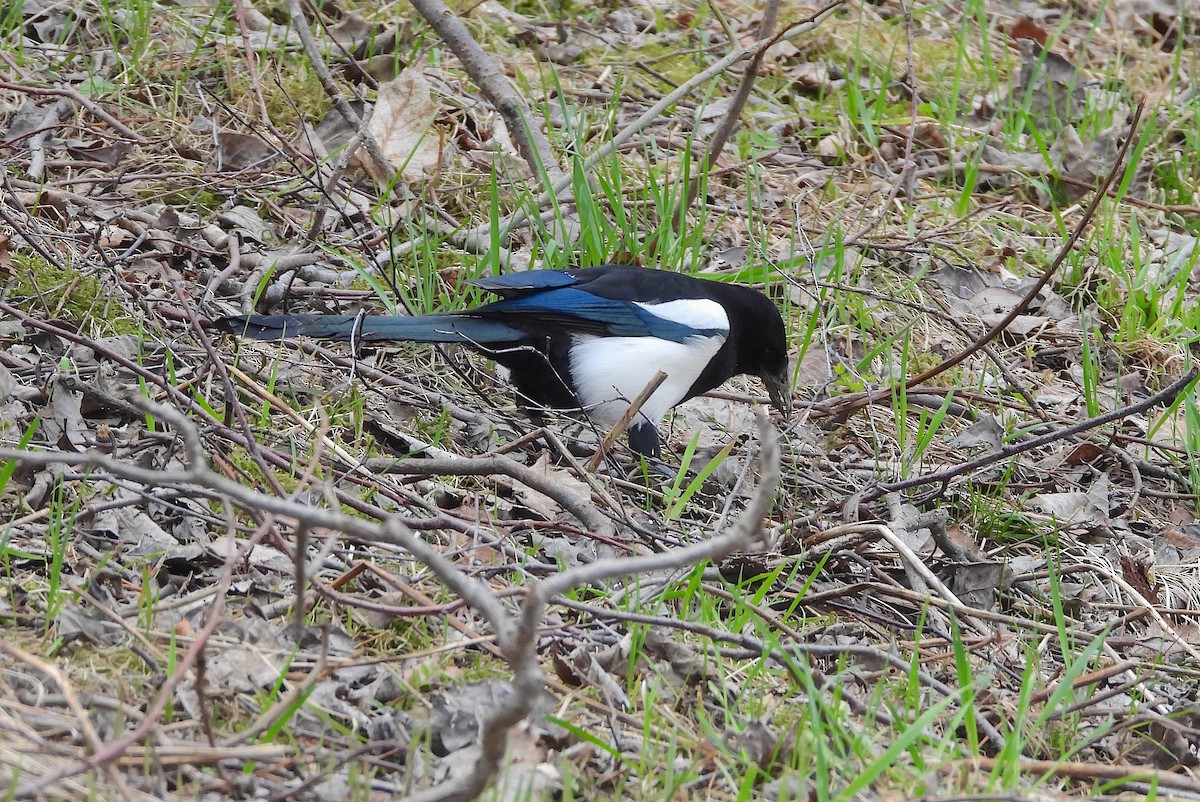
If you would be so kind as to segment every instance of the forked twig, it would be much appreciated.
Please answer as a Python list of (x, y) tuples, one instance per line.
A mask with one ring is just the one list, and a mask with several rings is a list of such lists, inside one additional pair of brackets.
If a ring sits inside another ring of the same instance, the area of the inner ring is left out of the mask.
[(499, 771), (507, 746), (507, 733), (529, 714), (538, 695), (544, 692), (547, 683), (537, 658), (537, 634), (547, 606), (561, 595), (583, 585), (659, 570), (684, 568), (705, 560), (720, 559), (752, 544), (762, 536), (762, 525), (772, 506), (781, 471), (775, 432), (761, 412), (758, 416), (759, 430), (760, 482), (740, 518), (729, 531), (692, 545), (664, 553), (640, 557), (607, 559), (568, 570), (540, 582), (532, 583), (520, 610), (515, 628), (503, 634), (497, 641), (514, 673), (511, 693), (481, 726), (478, 758), (470, 771), (444, 784), (410, 796), (406, 802), (468, 802), (479, 795)]

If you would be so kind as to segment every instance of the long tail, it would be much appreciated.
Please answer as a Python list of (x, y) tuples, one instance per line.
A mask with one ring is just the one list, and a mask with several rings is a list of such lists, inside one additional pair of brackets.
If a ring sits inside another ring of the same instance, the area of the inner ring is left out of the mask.
[(500, 322), (458, 315), (435, 314), (411, 317), (324, 315), (281, 315), (277, 316), (255, 315), (227, 317), (216, 321), (216, 326), (225, 331), (258, 340), (270, 340), (298, 336), (347, 341), (403, 341), (433, 343), (464, 343), (486, 345), (519, 342), (525, 335), (520, 329)]

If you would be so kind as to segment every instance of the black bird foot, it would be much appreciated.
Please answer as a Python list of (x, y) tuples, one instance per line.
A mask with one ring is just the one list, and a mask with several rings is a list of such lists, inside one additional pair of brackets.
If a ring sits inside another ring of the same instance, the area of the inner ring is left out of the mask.
[(648, 461), (655, 460), (660, 460), (661, 456), (659, 433), (655, 424), (643, 421), (634, 425), (627, 430), (629, 444), (633, 451), (647, 458)]
[[(645, 458), (645, 473), (648, 477), (666, 480), (674, 480), (678, 472), (678, 470), (662, 460), (655, 458)], [(638, 474), (642, 475), (643, 471), (639, 467)]]
[(656, 487), (663, 483), (673, 481), (678, 473), (677, 469), (660, 459), (648, 458), (643, 456), (634, 462), (622, 460), (620, 465), (615, 465), (611, 462), (601, 465), (596, 472), (600, 475), (616, 476), (634, 484), (643, 484), (647, 486)]

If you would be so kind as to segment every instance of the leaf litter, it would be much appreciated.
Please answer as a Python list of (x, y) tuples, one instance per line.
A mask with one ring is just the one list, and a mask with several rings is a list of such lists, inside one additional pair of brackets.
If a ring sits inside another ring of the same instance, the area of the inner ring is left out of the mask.
[[(817, 798), (797, 764), (812, 689), (842, 698), (856, 731), (882, 725), (865, 704), (902, 659), (915, 662), (925, 710), (957, 679), (945, 653), (953, 609), (975, 641), (976, 715), (1003, 724), (1021, 699), (1020, 675), (1058, 600), (1064, 634), (1085, 645), (1109, 626), (1098, 669), (1125, 666), (1034, 713), (1078, 718), (1073, 761), (1111, 768), (1155, 765), (1168, 785), (1197, 763), (1193, 703), (1200, 544), (1184, 414), (1170, 404), (1121, 419), (1102, 435), (1060, 441), (885, 504), (858, 503), (862, 490), (997, 453), (1031, 428), (1052, 429), (1151, 395), (1184, 371), (1178, 342), (1127, 342), (1106, 349), (1096, 380), (1082, 368), (1084, 337), (1115, 332), (1121, 321), (1080, 315), (1102, 258), (1081, 248), (1082, 280), (1054, 283), (1006, 329), (990, 359), (971, 360), (953, 383), (964, 414), (948, 417), (925, 452), (911, 438), (943, 402), (936, 385), (911, 394), (907, 417), (878, 401), (844, 420), (828, 402), (903, 375), (906, 367), (876, 332), (830, 312), (850, 305), (940, 357), (954, 353), (1018, 304), (1059, 228), (1004, 222), (1070, 215), (1113, 165), (1133, 99), (1175, 49), (1196, 45), (1195, 21), (1172, 2), (1114, 4), (1119, 25), (1093, 38), (1083, 20), (1009, 20), (1009, 10), (988, 8), (1013, 44), (999, 57), (1012, 82), (962, 90), (975, 115), (954, 129), (930, 115), (870, 131), (821, 109), (833, 94), (865, 93), (908, 107), (906, 93), (847, 57), (854, 29), (904, 38), (885, 5), (843, 8), (841, 22), (770, 50), (745, 125), (774, 145), (769, 152), (722, 156), (707, 196), (723, 213), (707, 219), (708, 252), (693, 267), (720, 274), (784, 264), (789, 303), (817, 320), (797, 374), (811, 404), (786, 431), (785, 475), (769, 525), (776, 546), (698, 571), (656, 570), (625, 583), (598, 582), (550, 610), (537, 634), (537, 651), (557, 677), (512, 733), (493, 799), (544, 798), (570, 784), (576, 795), (642, 798), (638, 783), (677, 771), (689, 793), (725, 798), (748, 775), (766, 797)], [(463, 254), (444, 241), (448, 232), (488, 224), (486, 187), (494, 167), (506, 199), (535, 187), (510, 130), (455, 63), (422, 57), (400, 69), (376, 58), (359, 74), (343, 61), (343, 90), (378, 74), (369, 129), (402, 181), (394, 185), (361, 150), (345, 165), (337, 149), (357, 134), (338, 113), (266, 131), (252, 97), (267, 81), (214, 105), (212, 75), (171, 116), (116, 94), (45, 95), (35, 71), (3, 83), (3, 145), (10, 173), (0, 254), (0, 436), (2, 444), (102, 456), (172, 476), (189, 464), (179, 432), (127, 400), (128, 391), (180, 408), (198, 428), (210, 465), (246, 485), (371, 517), (399, 515), (458, 568), (514, 604), (530, 582), (613, 555), (648, 555), (718, 534), (749, 498), (752, 383), (682, 407), (668, 433), (674, 457), (699, 433), (691, 476), (732, 441), (731, 455), (672, 520), (667, 486), (638, 474), (620, 451), (594, 476), (579, 469), (579, 421), (521, 416), (485, 362), (400, 346), (250, 345), (207, 339), (190, 318), (281, 307), (327, 312), (377, 306), (373, 286), (390, 284), (406, 301), (460, 300)], [(0, 615), (10, 630), (0, 661), (0, 772), (17, 798), (324, 798), (361, 792), (397, 795), (471, 775), (480, 757), (479, 729), (514, 693), (492, 623), (404, 549), (314, 531), (302, 539), (285, 519), (254, 516), (195, 484), (141, 482), (100, 468), (15, 462), (1, 472), (5, 587)], [(613, 84), (612, 50), (725, 42), (719, 23), (674, 5), (600, 12), (563, 36), (561, 22), (486, 2), (478, 11), (505, 29), (488, 43), (511, 76), (549, 62), (568, 66), (559, 90), (582, 104), (619, 97), (614, 125), (626, 125), (674, 83), (647, 60), (640, 78)], [(1165, 184), (1176, 137), (1149, 143), (1125, 198), (1147, 240), (1139, 262), (1164, 297), (1194, 302), (1196, 200)], [(277, 71), (294, 32), (252, 14), (246, 33), (156, 23), (170, 58), (219, 49)], [(701, 103), (688, 98), (646, 130), (625, 164), (642, 169), (705, 139), (731, 104), (732, 81)], [(39, 71), (99, 40), (98, 12), (25, 4), (22, 37)], [(528, 483), (496, 471), (422, 472), (413, 459), (462, 467), (499, 451), (531, 470)], [(922, 204), (965, 191), (972, 162), (983, 175), (968, 191), (989, 207), (958, 221)], [(762, 632), (809, 660), (819, 686), (805, 687), (771, 661)], [(340, 46), (349, 53), (386, 36), (341, 8)], [(814, 247), (837, 220), (858, 234), (836, 265)], [(1043, 651), (1032, 674), (1050, 689), (1070, 666), (1062, 653)], [(532, 234), (518, 229), (502, 244), (519, 264), (540, 265)], [(1149, 68), (1103, 82), (1121, 48), (1135, 48)], [(145, 732), (94, 772), (84, 761), (143, 724)], [(560, 130), (571, 123), (561, 102), (521, 89)], [(922, 37), (950, 42), (955, 20), (925, 13)], [(742, 7), (720, 2), (742, 45), (755, 37)], [(937, 783), (983, 789), (984, 781), (939, 763)], [(1069, 757), (1035, 739), (1021, 751), (1027, 763)], [(1065, 791), (1094, 790), (1086, 772), (1058, 768)], [(580, 215), (565, 214), (559, 248), (584, 236)], [(928, 53), (916, 53), (918, 89), (933, 93)], [(931, 222), (914, 226), (884, 204), (888, 197)], [(591, 528), (553, 490), (609, 523)], [(370, 270), (379, 252), (404, 260), (388, 274)], [(179, 655), (200, 642), (204, 656), (180, 672)], [(430, 212), (449, 228), (427, 232), (414, 222)], [(1185, 103), (1189, 86), (1160, 90), (1165, 102)], [(743, 225), (756, 202), (764, 237)], [(862, 521), (886, 522), (892, 541)], [(926, 195), (900, 188), (907, 173)], [(404, 44), (415, 23), (391, 31)], [(163, 687), (167, 712), (150, 706)]]

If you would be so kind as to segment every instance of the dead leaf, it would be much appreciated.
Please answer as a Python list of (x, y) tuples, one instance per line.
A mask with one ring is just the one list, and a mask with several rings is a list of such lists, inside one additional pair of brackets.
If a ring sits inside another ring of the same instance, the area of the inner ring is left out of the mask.
[(1035, 495), (1031, 500), (1032, 504), (1053, 517), (1061, 524), (1105, 525), (1109, 523), (1108, 514), (1110, 509), (1109, 494), (1109, 481), (1107, 475), (1102, 473), (1086, 492), (1047, 493)]
[(271, 622), (253, 617), (224, 621), (218, 630), (223, 639), (222, 648), (213, 650), (208, 660), (207, 680), (215, 687), (225, 690), (252, 692), (269, 686), (277, 681), (285, 665), (281, 655), (286, 654)]
[(1068, 464), (1075, 465), (1089, 463), (1105, 453), (1103, 449), (1093, 443), (1085, 442), (1073, 446), (1064, 457), (1064, 461)]
[[(1069, 133), (1074, 138), (1064, 143), (1060, 165), (1064, 176), (1071, 180), (1063, 186), (1065, 195), (1073, 200), (1083, 196), (1109, 172), (1116, 160), (1121, 138), (1125, 135), (1126, 129), (1123, 124), (1105, 129), (1089, 142), (1081, 142), (1073, 126), (1068, 126), (1060, 135), (1060, 140)], [(1051, 149), (1052, 157), (1056, 154), (1059, 142)]]
[(593, 647), (578, 645), (568, 653), (564, 653), (561, 648), (552, 648), (553, 665), (559, 678), (573, 687), (592, 687), (598, 689), (605, 698), (606, 703), (623, 710), (630, 709), (632, 702), (610, 671), (601, 664)]
[(216, 171), (238, 171), (256, 168), (266, 168), (279, 154), (274, 147), (257, 137), (231, 132), (221, 132), (216, 135), (216, 149), (213, 156), (213, 166)]
[(951, 445), (958, 448), (973, 448), (982, 446), (986, 448), (985, 453), (994, 453), (1000, 450), (1003, 444), (1004, 429), (994, 415), (985, 414), (977, 421), (958, 434), (952, 441)]
[(840, 132), (836, 132), (823, 137), (818, 143), (816, 149), (817, 154), (826, 159), (837, 159), (843, 157), (849, 150), (846, 139)]
[(533, 800), (547, 800), (559, 797), (562, 787), (562, 776), (554, 764), (547, 761), (548, 749), (540, 744), (539, 734), (529, 727), (527, 721), (511, 730), (508, 739), (508, 749), (504, 763), (489, 796), (497, 802), (527, 802)]
[[(249, 553), (241, 556), (246, 563), (261, 569), (272, 570), (281, 574), (289, 574), (293, 569), (294, 562), (290, 557), (274, 547), (256, 543), (250, 548)], [(246, 541), (232, 536), (224, 535), (213, 539), (207, 547), (215, 557), (223, 561), (234, 558), (246, 546)]]
[(65, 377), (61, 376), (53, 383), (49, 406), (42, 417), (41, 428), (46, 442), (56, 444), (60, 449), (82, 452), (89, 448), (89, 428), (83, 418), (81, 411), (82, 394), (70, 390)]
[(1198, 746), (1197, 732), (1194, 712), (1183, 721), (1176, 721), (1171, 718), (1152, 713), (1152, 720), (1143, 728), (1139, 728), (1141, 736), (1134, 741), (1127, 754), (1130, 761), (1152, 765), (1167, 771), (1180, 771), (1180, 767), (1194, 767), (1200, 764), (1200, 760), (1197, 756)]
[(108, 167), (115, 167), (122, 159), (133, 151), (134, 146), (126, 142), (119, 142), (108, 144), (101, 142), (67, 142), (66, 146), (69, 154), (78, 159), (95, 161), (103, 164)]
[(442, 150), (441, 136), (433, 124), (439, 110), (429, 85), (419, 69), (406, 68), (395, 79), (380, 86), (368, 129), (379, 143), (389, 163), (406, 180), (415, 181), (427, 178), (440, 162)]
[[(585, 499), (590, 498), (591, 489), (586, 483), (576, 478), (571, 472), (552, 467), (548, 453), (543, 453), (531, 468), (539, 474), (545, 477), (549, 483), (557, 485), (563, 489)], [(553, 499), (538, 491), (518, 482), (514, 482), (514, 489), (518, 498), (524, 506), (549, 520), (553, 520), (561, 511), (560, 506)]]
[(1024, 38), (1034, 40), (1039, 45), (1044, 47), (1047, 40), (1047, 32), (1045, 28), (1038, 24), (1027, 16), (1020, 17), (1011, 24), (1008, 31), (1009, 35), (1012, 39), (1017, 40)]
[(952, 567), (951, 582), (951, 589), (960, 600), (973, 607), (989, 610), (994, 608), (998, 590), (1006, 580), (1007, 568), (1002, 562), (990, 561), (954, 563)]
[[(1160, 40), (1160, 46), (1164, 49), (1173, 48), (1181, 29), (1187, 30), (1187, 25), (1181, 26), (1181, 22), (1189, 20), (1193, 34), (1195, 30), (1195, 13), (1194, 6), (1187, 5), (1181, 0), (1116, 0), (1113, 5), (1121, 30), (1131, 30), (1152, 40)], [(1191, 10), (1185, 12), (1185, 6)]]
[(263, 220), (256, 210), (242, 203), (229, 209), (224, 210), (217, 215), (219, 222), (230, 230), (236, 231), (245, 240), (249, 240), (260, 243), (277, 240), (274, 228), (268, 221)]
[(1024, 108), (1031, 126), (1042, 132), (1055, 131), (1076, 120), (1084, 104), (1083, 77), (1069, 60), (1058, 54), (1044, 49), (1036, 41), (1026, 38), (1018, 41), (1023, 63), (1015, 86), (1006, 103), (1014, 108)]
[(1126, 582), (1152, 603), (1157, 606), (1161, 605), (1161, 601), (1155, 589), (1155, 583), (1153, 577), (1153, 566), (1142, 560), (1137, 560), (1127, 555), (1120, 555), (1119, 559), (1122, 575)]

